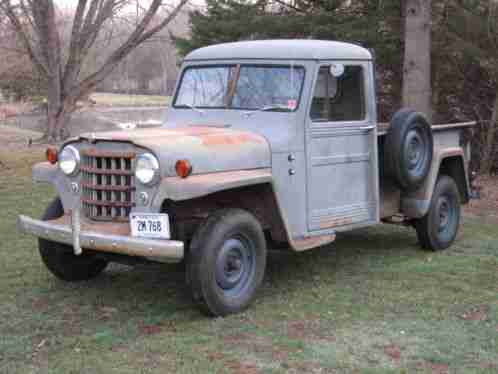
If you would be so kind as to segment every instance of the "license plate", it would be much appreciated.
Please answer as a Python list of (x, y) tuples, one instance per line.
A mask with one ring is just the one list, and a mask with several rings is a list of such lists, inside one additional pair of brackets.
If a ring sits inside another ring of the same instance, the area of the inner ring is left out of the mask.
[(170, 229), (169, 218), (167, 214), (134, 213), (133, 212), (130, 216), (131, 232), (132, 236), (139, 237), (151, 238), (168, 239), (170, 238)]

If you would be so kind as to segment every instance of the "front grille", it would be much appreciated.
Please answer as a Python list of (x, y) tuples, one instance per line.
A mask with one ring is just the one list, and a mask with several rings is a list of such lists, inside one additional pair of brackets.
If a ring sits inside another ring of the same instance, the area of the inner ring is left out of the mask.
[(102, 151), (94, 148), (86, 149), (81, 152), (82, 190), (82, 206), (84, 214), (91, 219), (102, 221), (128, 221), (131, 207), (135, 206), (135, 192), (134, 167), (135, 153), (131, 152), (114, 152)]

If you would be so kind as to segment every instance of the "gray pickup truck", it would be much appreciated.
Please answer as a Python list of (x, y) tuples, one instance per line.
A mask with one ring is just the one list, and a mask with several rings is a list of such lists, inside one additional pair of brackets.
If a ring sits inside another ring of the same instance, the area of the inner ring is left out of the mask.
[(441, 250), (450, 246), (456, 237), (460, 219), (460, 205), (470, 201), (468, 169), (470, 151), (468, 131), (474, 123), (431, 126), (423, 114), (407, 109), (398, 110), (388, 125), (377, 123), (373, 54), (360, 46), (338, 42), (307, 40), (273, 40), (222, 44), (199, 49), (186, 56), (171, 105), (160, 128), (87, 134), (68, 140), (59, 150), (47, 149), (47, 162), (34, 165), (33, 180), (53, 184), (58, 196), (47, 209), (42, 219), (19, 216), (18, 226), (21, 231), (38, 236), (41, 259), (54, 275), (66, 281), (86, 280), (96, 276), (111, 262), (132, 262), (155, 261), (184, 263), (193, 299), (208, 314), (218, 316), (239, 312), (249, 305), (263, 279), (268, 247), (304, 251), (333, 242), (338, 232), (384, 223), (401, 223), (415, 227), (422, 248)]

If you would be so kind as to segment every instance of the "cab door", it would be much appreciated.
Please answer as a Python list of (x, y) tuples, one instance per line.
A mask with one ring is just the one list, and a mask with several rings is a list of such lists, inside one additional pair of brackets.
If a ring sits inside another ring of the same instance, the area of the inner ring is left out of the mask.
[(373, 66), (371, 62), (352, 61), (330, 62), (318, 64), (315, 75), (315, 81), (309, 106), (306, 130), (308, 231), (317, 233), (342, 230), (377, 223), (379, 219), (379, 200), (376, 116)]

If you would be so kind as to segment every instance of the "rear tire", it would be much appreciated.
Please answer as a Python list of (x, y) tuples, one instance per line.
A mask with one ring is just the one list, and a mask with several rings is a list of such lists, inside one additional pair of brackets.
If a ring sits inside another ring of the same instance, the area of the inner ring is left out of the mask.
[(423, 218), (415, 220), (415, 227), (419, 241), (422, 247), (434, 251), (439, 251), (448, 248), (454, 241), (458, 232), (460, 219), (460, 197), (458, 188), (455, 182), (451, 177), (443, 175), (439, 177), (434, 190), (428, 213)]
[(187, 262), (187, 279), (190, 286), (193, 298), (203, 312), (211, 316), (224, 316), (242, 311), (248, 307), (263, 279), (266, 265), (266, 243), (263, 231), (257, 219), (249, 212), (239, 209), (224, 209), (209, 216), (205, 222), (199, 226), (192, 240)]
[[(60, 279), (66, 281), (80, 281), (92, 279), (100, 274), (106, 267), (108, 262), (104, 260), (95, 258), (95, 256), (83, 253), (79, 256), (74, 255), (73, 248), (67, 245), (43, 239), (39, 239), (39, 252), (43, 262), (50, 272)], [(45, 221), (60, 218), (64, 213), (60, 199), (56, 197), (47, 208), (42, 218)]]

